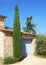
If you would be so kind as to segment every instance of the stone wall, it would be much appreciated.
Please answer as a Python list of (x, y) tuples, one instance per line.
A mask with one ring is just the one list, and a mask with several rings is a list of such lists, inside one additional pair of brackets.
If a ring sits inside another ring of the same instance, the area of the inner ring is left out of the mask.
[[(6, 31), (0, 31), (0, 58), (8, 57), (9, 56), (13, 56), (13, 41), (12, 36), (12, 32)], [(25, 38), (33, 40), (32, 41), (32, 51), (31, 49), (32, 54), (35, 53), (35, 46), (36, 48), (35, 42), (36, 40), (34, 36), (30, 35), (22, 34), (22, 39)]]
[(13, 56), (13, 42), (12, 44), (13, 40), (12, 42), (12, 37), (8, 36), (5, 36), (5, 40), (4, 47), (4, 53), (5, 57), (9, 56)]
[(35, 52), (36, 44), (35, 43), (36, 39), (35, 37), (32, 41), (32, 54), (36, 53)]
[(5, 57), (9, 56), (13, 56), (13, 40), (11, 34), (12, 33), (7, 32), (5, 33), (5, 37), (4, 48), (4, 53)]
[(4, 28), (4, 19), (0, 19), (0, 28)]
[(0, 31), (0, 58), (3, 59), (4, 57), (13, 56), (13, 42), (11, 34), (7, 33), (9, 32), (4, 33), (3, 31)]
[(0, 58), (3, 59), (4, 57), (4, 44), (5, 34), (4, 33), (0, 31)]

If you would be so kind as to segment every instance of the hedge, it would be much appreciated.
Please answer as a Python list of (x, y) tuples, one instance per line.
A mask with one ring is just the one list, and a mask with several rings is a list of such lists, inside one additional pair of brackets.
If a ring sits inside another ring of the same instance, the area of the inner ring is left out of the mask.
[(38, 35), (36, 39), (36, 54), (45, 55), (46, 55), (46, 35)]

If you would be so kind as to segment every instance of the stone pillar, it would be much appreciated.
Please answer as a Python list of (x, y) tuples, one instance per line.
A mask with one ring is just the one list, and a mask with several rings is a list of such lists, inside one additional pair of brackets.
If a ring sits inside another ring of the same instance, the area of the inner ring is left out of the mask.
[(36, 53), (35, 52), (36, 44), (35, 43), (36, 39), (33, 39), (32, 42), (32, 54)]
[(4, 19), (7, 17), (0, 15), (0, 16), (0, 28), (4, 28)]
[(4, 33), (0, 31), (0, 59), (3, 59), (4, 57), (4, 37), (5, 37)]

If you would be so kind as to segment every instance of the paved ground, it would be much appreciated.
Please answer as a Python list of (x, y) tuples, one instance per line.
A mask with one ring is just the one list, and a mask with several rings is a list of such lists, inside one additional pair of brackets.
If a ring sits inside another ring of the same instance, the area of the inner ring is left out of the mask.
[(23, 61), (13, 64), (9, 64), (12, 65), (46, 65), (46, 59), (40, 58), (33, 56), (29, 55), (31, 56), (26, 57)]
[(3, 65), (1, 59), (0, 60), (0, 65)]

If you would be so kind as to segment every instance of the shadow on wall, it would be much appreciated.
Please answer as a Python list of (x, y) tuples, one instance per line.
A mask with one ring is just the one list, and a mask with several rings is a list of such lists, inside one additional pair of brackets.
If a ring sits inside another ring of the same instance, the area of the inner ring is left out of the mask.
[(23, 38), (22, 40), (22, 59), (24, 59), (27, 55), (26, 48), (26, 44)]
[(32, 52), (31, 53), (32, 47), (32, 40), (30, 39), (22, 39), (22, 58), (25, 58), (26, 56), (31, 54)]

